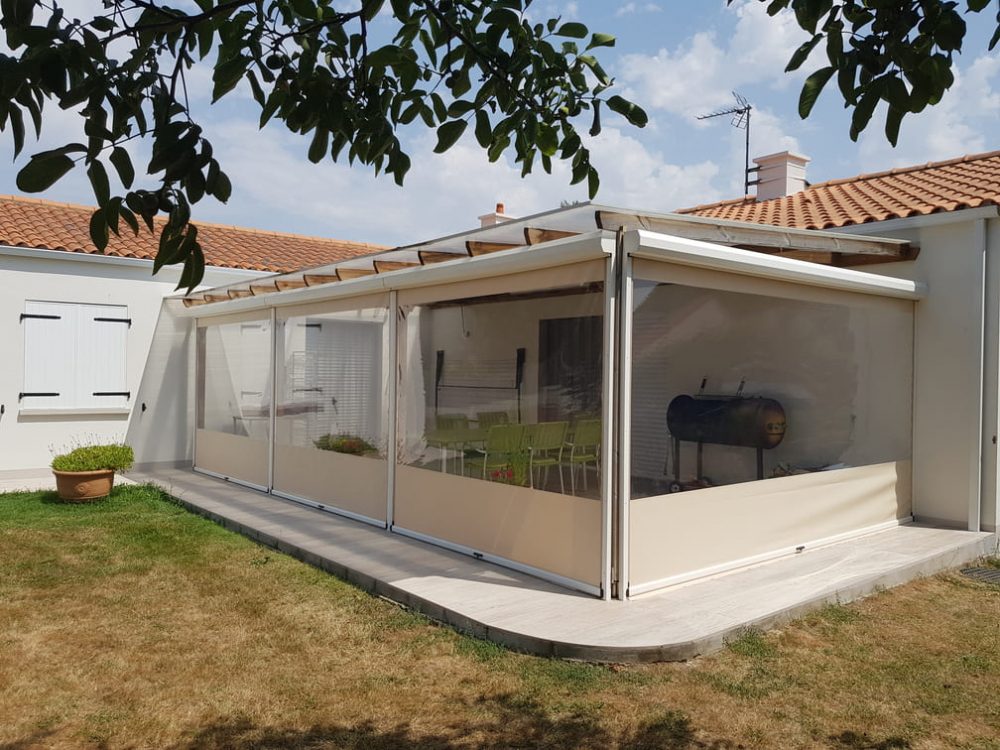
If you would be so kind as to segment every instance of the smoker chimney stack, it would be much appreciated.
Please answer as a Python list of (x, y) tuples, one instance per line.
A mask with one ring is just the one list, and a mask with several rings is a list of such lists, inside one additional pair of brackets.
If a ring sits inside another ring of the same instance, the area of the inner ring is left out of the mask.
[(764, 201), (787, 196), (802, 191), (807, 187), (806, 176), (806, 166), (810, 160), (808, 157), (785, 151), (769, 155), (755, 158), (753, 163), (758, 164), (756, 201)]
[(478, 217), (482, 228), (483, 227), (493, 226), (506, 221), (516, 218), (505, 214), (505, 207), (503, 202), (496, 202), (495, 212), (482, 215)]

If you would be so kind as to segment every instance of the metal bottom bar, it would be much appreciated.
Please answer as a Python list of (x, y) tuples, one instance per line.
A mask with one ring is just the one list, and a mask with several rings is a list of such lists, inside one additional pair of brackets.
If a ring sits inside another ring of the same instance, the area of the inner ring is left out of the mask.
[(307, 506), (336, 515), (348, 518), (352, 520), (368, 524), (383, 529), (387, 529), (387, 523), (383, 520), (377, 519), (342, 509), (335, 506), (319, 502), (288, 493), (272, 489), (271, 495)]
[(601, 587), (572, 579), (502, 557), (480, 552), (468, 547), (394, 525), (390, 528), (391, 532), (437, 546), (503, 567), (518, 571), (563, 587), (575, 590), (597, 597), (602, 597)]

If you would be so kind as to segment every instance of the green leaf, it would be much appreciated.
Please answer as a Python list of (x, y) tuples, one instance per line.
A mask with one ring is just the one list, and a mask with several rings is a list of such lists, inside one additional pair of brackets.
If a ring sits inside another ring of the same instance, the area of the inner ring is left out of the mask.
[(616, 43), (616, 39), (613, 35), (602, 33), (594, 33), (591, 38), (591, 40), (587, 47), (588, 50), (599, 47), (614, 47)]
[(820, 69), (811, 74), (804, 83), (800, 95), (798, 109), (800, 117), (804, 119), (808, 117), (816, 102), (822, 90), (832, 76), (835, 70), (831, 65)]
[(51, 151), (35, 155), (19, 172), (16, 179), (16, 183), (19, 190), (30, 193), (41, 192), (46, 190), (72, 169), (74, 165), (74, 161), (64, 154)]
[(648, 123), (648, 116), (642, 108), (618, 95), (610, 97), (607, 101), (608, 107), (613, 111), (625, 117), (631, 125), (642, 128)]
[(103, 253), (107, 246), (109, 241), (109, 234), (107, 222), (104, 213), (103, 209), (97, 209), (91, 216), (89, 224), (89, 232), (91, 240), (96, 247), (98, 251)]
[(816, 46), (823, 38), (823, 34), (816, 34), (809, 40), (804, 43), (794, 52), (785, 69), (785, 72), (790, 72), (798, 69), (805, 61)]
[(453, 146), (459, 139), (466, 129), (468, 124), (465, 120), (452, 120), (441, 125), (437, 130), (438, 140), (434, 153), (443, 153)]
[(586, 38), (589, 32), (588, 28), (584, 24), (576, 22), (568, 22), (559, 27), (559, 29), (554, 33), (558, 36), (580, 39)]
[(599, 176), (597, 170), (590, 166), (588, 173), (588, 185), (589, 197), (592, 199), (596, 197), (599, 189)]
[(492, 140), (492, 127), (488, 113), (484, 110), (478, 110), (476, 114), (475, 137), (482, 148), (488, 148)]
[(134, 168), (130, 158), (126, 150), (120, 147), (115, 147), (109, 156), (109, 159), (115, 168), (124, 187), (127, 189), (131, 188), (135, 175)]
[(887, 138), (893, 147), (897, 146), (902, 119), (906, 113), (904, 109), (891, 106), (888, 109), (885, 126), (885, 133)]
[(536, 142), (539, 149), (545, 156), (554, 156), (558, 150), (559, 140), (558, 130), (553, 126), (545, 123), (539, 123)]
[(323, 127), (317, 127), (308, 151), (308, 158), (313, 163), (317, 163), (323, 159), (328, 152), (330, 132)]
[(102, 163), (98, 160), (94, 160), (88, 167), (87, 174), (96, 198), (98, 205), (104, 208), (110, 199), (110, 187), (107, 173)]

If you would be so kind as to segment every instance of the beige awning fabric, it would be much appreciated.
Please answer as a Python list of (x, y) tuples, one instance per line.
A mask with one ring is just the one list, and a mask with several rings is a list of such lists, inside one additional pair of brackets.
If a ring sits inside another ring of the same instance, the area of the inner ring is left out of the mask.
[(746, 293), (779, 298), (852, 305), (862, 307), (893, 305), (911, 308), (913, 302), (868, 294), (818, 287), (771, 279), (747, 276), (729, 272), (704, 269), (635, 257), (632, 262), (633, 279), (644, 280), (703, 288)]
[(284, 320), (294, 317), (331, 313), (348, 312), (356, 310), (376, 308), (388, 308), (389, 294), (384, 292), (367, 295), (335, 299), (292, 306), (288, 306), (276, 308), (276, 313), (279, 319)]
[(567, 265), (453, 283), (401, 290), (398, 296), (398, 304), (405, 306), (433, 303), (448, 300), (576, 286), (605, 280), (606, 260), (597, 259)]

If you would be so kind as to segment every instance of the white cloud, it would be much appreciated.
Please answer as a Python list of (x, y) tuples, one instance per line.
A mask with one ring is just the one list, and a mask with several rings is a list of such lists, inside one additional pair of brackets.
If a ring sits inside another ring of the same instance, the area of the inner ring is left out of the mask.
[[(522, 180), (519, 169), (505, 159), (491, 165), (472, 138), (464, 139), (445, 154), (432, 154), (433, 134), (423, 134), (408, 145), (413, 164), (404, 188), (398, 188), (387, 175), (376, 178), (365, 168), (327, 162), (312, 166), (303, 157), (307, 142), (275, 127), (260, 132), (246, 122), (231, 121), (213, 129), (219, 157), (234, 183), (234, 194), (229, 208), (206, 204), (195, 212), (209, 220), (390, 244), (404, 244), (474, 227), (477, 216), (489, 210), (497, 202), (504, 202), (511, 214), (524, 215), (557, 207), (562, 200), (586, 200), (586, 188), (569, 184), (569, 166), (557, 162), (551, 176), (539, 171)], [(599, 202), (663, 210), (719, 198), (711, 183), (719, 168), (710, 161), (685, 166), (666, 163), (661, 154), (649, 150), (637, 139), (614, 128), (606, 128), (599, 138), (587, 142), (602, 178)]]
[(783, 72), (788, 59), (805, 37), (790, 12), (768, 17), (765, 6), (756, 0), (743, 0), (732, 6), (738, 20), (731, 36), (720, 42), (715, 31), (698, 32), (683, 44), (673, 49), (662, 48), (654, 54), (633, 54), (622, 57), (619, 76), (635, 99), (650, 107), (684, 117), (693, 117), (732, 102), (731, 91), (742, 87), (762, 85), (778, 88), (786, 88), (793, 77)]
[(621, 17), (641, 13), (659, 12), (663, 9), (657, 4), (653, 2), (626, 2), (617, 9), (615, 13), (616, 17)]
[(996, 147), (996, 124), (1000, 118), (1000, 58), (984, 54), (966, 66), (956, 70), (956, 81), (940, 103), (917, 115), (910, 115), (903, 119), (899, 141), (895, 150), (884, 137), (884, 114), (874, 118), (860, 139), (860, 154), (863, 170), (870, 171), (951, 158), (965, 154), (985, 151)]

